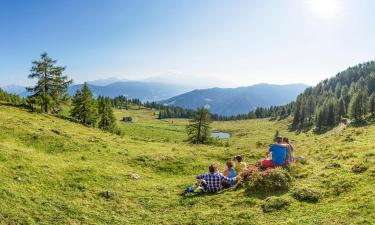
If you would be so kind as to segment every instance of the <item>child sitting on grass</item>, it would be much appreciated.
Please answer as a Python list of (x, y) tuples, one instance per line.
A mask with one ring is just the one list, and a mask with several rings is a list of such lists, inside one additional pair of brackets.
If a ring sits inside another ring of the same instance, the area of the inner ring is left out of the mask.
[[(232, 161), (228, 161), (226, 164), (226, 168), (223, 172), (222, 174), (227, 177), (230, 178), (234, 178), (238, 175), (237, 174), (233, 167), (234, 167), (234, 165)], [(234, 181), (232, 181), (227, 183), (223, 186), (227, 186), (228, 185), (230, 187), (234, 186), (237, 183)]]
[(241, 155), (236, 155), (234, 158), (235, 163), (234, 170), (235, 170), (237, 175), (239, 175), (243, 169), (247, 167), (247, 165), (244, 161), (243, 163), (243, 159)]

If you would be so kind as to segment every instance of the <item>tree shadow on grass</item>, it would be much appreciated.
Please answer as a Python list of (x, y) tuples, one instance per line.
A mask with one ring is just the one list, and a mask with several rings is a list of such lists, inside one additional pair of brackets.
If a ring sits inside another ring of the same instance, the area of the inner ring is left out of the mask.
[(190, 193), (184, 192), (179, 195), (184, 199), (193, 198), (197, 198), (209, 196), (215, 196), (223, 194), (227, 192), (236, 191), (234, 188), (227, 188), (220, 191), (212, 193), (210, 192), (194, 192)]

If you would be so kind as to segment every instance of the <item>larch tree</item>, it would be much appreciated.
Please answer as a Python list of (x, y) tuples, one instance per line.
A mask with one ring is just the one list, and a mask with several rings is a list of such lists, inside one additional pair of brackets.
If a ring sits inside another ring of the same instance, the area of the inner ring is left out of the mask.
[(41, 107), (42, 112), (48, 113), (51, 108), (53, 109), (53, 112), (60, 112), (61, 103), (67, 99), (67, 91), (68, 87), (72, 84), (72, 80), (68, 79), (68, 77), (62, 74), (65, 70), (65, 67), (55, 66), (57, 61), (50, 58), (47, 53), (41, 54), (41, 60), (32, 62), (33, 65), (30, 71), (31, 72), (28, 77), (31, 79), (38, 79), (34, 87), (27, 88), (28, 91), (32, 93), (32, 96), (37, 99)]
[(210, 125), (212, 121), (211, 120), (209, 110), (203, 107), (197, 109), (196, 113), (192, 119), (190, 121), (186, 128), (188, 136), (188, 140), (190, 143), (197, 144), (203, 144), (208, 143), (210, 135)]

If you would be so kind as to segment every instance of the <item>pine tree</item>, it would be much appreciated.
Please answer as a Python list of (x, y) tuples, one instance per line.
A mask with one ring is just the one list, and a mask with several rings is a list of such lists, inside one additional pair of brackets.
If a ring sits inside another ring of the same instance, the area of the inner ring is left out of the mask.
[(197, 144), (203, 144), (208, 142), (210, 134), (210, 125), (211, 121), (210, 116), (208, 109), (201, 107), (203, 108), (198, 108), (196, 113), (190, 123), (187, 127), (188, 139), (190, 143)]
[(318, 131), (319, 131), (323, 130), (326, 126), (327, 122), (326, 123), (327, 119), (327, 115), (326, 112), (323, 108), (319, 108), (316, 113), (315, 120), (316, 126)]
[(93, 95), (87, 83), (85, 83), (82, 88), (82, 90), (78, 90), (75, 95), (72, 101), (73, 108), (72, 108), (71, 112), (71, 116), (76, 119), (80, 122), (87, 125), (95, 126), (98, 114), (96, 104), (94, 98), (93, 100)]
[(99, 121), (99, 125), (98, 123), (99, 128), (100, 128), (107, 131), (114, 132), (116, 131), (116, 119), (114, 115), (110, 99), (107, 97), (100, 96), (98, 99), (98, 105)]
[(340, 119), (346, 116), (346, 107), (345, 103), (344, 98), (341, 97), (338, 102), (337, 107), (338, 117), (339, 115)]
[(62, 74), (66, 67), (61, 67), (55, 66), (57, 61), (50, 58), (47, 53), (42, 53), (40, 61), (33, 61), (32, 64), (31, 73), (29, 76), (30, 79), (37, 79), (36, 86), (28, 88), (28, 92), (29, 91), (33, 93), (32, 97), (37, 97), (40, 101), (41, 108), (43, 112), (48, 113), (49, 109), (53, 108), (54, 113), (60, 111), (60, 107), (61, 103), (67, 99), (67, 88), (71, 85), (72, 81), (67, 78), (67, 76), (63, 76)]
[(373, 92), (369, 99), (369, 111), (374, 118), (375, 116), (375, 92)]
[(295, 110), (294, 111), (292, 127), (295, 128), (299, 128), (301, 123), (302, 117), (301, 113), (303, 110), (303, 102), (302, 100), (303, 96), (301, 95), (300, 94), (297, 98), (295, 106)]
[(336, 125), (337, 125), (338, 121), (338, 115), (336, 111), (337, 107), (335, 102), (334, 99), (330, 99), (325, 105), (326, 115), (327, 119), (326, 117), (327, 123), (326, 121), (327, 126), (332, 127)]
[(363, 90), (359, 92), (354, 94), (350, 102), (350, 116), (351, 118), (357, 120), (355, 121), (360, 121), (364, 119), (364, 117), (367, 113), (368, 106), (367, 108), (368, 101), (368, 97), (367, 90)]

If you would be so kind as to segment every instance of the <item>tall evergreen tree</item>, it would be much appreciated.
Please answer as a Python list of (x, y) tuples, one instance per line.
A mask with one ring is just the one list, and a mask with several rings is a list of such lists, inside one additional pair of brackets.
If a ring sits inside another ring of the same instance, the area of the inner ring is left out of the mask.
[(341, 118), (346, 116), (346, 107), (345, 103), (344, 98), (341, 97), (338, 102), (337, 107), (337, 111), (338, 115), (340, 118), (341, 120)]
[(111, 98), (107, 97), (99, 96), (98, 101), (99, 125), (98, 123), (98, 125), (101, 129), (112, 132), (115, 132), (116, 128), (116, 119), (114, 115), (110, 99)]
[(72, 108), (71, 112), (71, 116), (76, 119), (80, 122), (87, 125), (95, 126), (98, 114), (97, 109), (97, 107), (94, 98), (93, 100), (93, 95), (87, 83), (85, 83), (82, 88), (82, 90), (78, 90), (75, 95), (72, 101), (73, 108)]
[(374, 118), (375, 116), (375, 92), (373, 92), (369, 99), (369, 111)]
[(327, 116), (327, 114), (323, 107), (322, 107), (318, 109), (316, 113), (315, 120), (316, 126), (318, 131), (319, 131), (323, 130), (326, 126)]
[(202, 108), (198, 108), (196, 113), (190, 122), (190, 124), (186, 127), (188, 135), (188, 140), (190, 143), (197, 144), (203, 144), (208, 142), (210, 135), (210, 124), (211, 122), (209, 110), (203, 107)]
[(50, 108), (53, 108), (53, 112), (59, 112), (61, 103), (67, 98), (67, 91), (68, 87), (72, 84), (72, 80), (69, 80), (68, 77), (62, 74), (66, 67), (60, 67), (55, 65), (57, 61), (50, 58), (47, 53), (42, 53), (40, 61), (33, 61), (32, 63), (33, 65), (30, 72), (29, 79), (37, 79), (36, 86), (28, 88), (28, 91), (32, 92), (34, 97), (38, 98), (40, 102), (41, 108), (43, 112), (48, 113)]
[(360, 121), (364, 119), (364, 117), (367, 113), (368, 107), (367, 108), (368, 101), (368, 97), (367, 90), (363, 90), (359, 92), (354, 94), (352, 97), (350, 104), (350, 116), (351, 118), (357, 120), (355, 121)]

